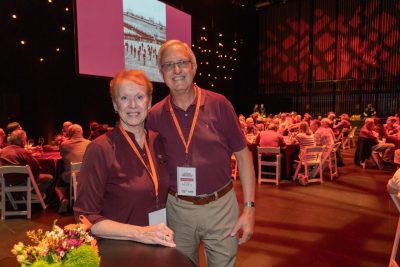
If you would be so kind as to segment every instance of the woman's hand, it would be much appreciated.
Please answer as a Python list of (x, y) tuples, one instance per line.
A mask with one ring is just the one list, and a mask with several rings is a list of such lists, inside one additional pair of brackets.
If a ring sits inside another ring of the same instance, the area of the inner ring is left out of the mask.
[(174, 233), (171, 229), (167, 227), (164, 223), (160, 223), (160, 224), (149, 226), (142, 227), (138, 236), (139, 241), (146, 244), (157, 244), (169, 247), (176, 247), (176, 245), (173, 240)]

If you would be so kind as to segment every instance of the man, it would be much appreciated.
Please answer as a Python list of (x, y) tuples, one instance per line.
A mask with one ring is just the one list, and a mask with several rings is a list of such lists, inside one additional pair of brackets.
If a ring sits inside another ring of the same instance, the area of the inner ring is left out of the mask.
[[(238, 244), (243, 244), (251, 238), (254, 226), (255, 206), (254, 202), (255, 180), (254, 170), (250, 153), (247, 147), (245, 138), (240, 128), (237, 117), (231, 104), (224, 96), (198, 87), (193, 81), (197, 68), (196, 59), (191, 49), (187, 44), (177, 40), (170, 40), (162, 45), (157, 58), (160, 71), (165, 83), (170, 88), (170, 95), (154, 106), (148, 116), (147, 127), (159, 132), (164, 137), (168, 160), (167, 161), (171, 179), (170, 192), (167, 203), (167, 223), (174, 230), (177, 249), (186, 255), (198, 266), (198, 258), (199, 244), (203, 241), (208, 267), (234, 266), (236, 258)], [(242, 214), (239, 219), (239, 209), (234, 191), (232, 187), (230, 163), (232, 151), (238, 162), (241, 181), (243, 190), (244, 208)], [(239, 230), (243, 234), (238, 237)]]
[(373, 150), (371, 151), (376, 151), (383, 154), (382, 160), (384, 161), (386, 167), (393, 167), (393, 162), (395, 146), (394, 144), (388, 143), (379, 142), (378, 137), (378, 133), (374, 132), (375, 125), (374, 121), (375, 120), (371, 118), (367, 118), (365, 121), (364, 125), (361, 129), (359, 135), (359, 137), (367, 139), (372, 145), (371, 149)]
[(72, 124), (73, 123), (69, 121), (65, 121), (63, 124), (61, 132), (57, 135), (55, 137), (55, 142), (57, 145), (61, 145), (64, 141), (68, 140), (69, 136), (68, 135), (68, 129)]
[(389, 136), (390, 135), (394, 135), (398, 133), (398, 126), (396, 124), (397, 120), (396, 117), (392, 116), (388, 117), (385, 126), (384, 124), (385, 137)]
[(335, 132), (335, 137), (337, 138), (343, 130), (343, 129), (347, 129), (349, 131), (351, 127), (350, 118), (348, 114), (344, 113), (340, 115), (340, 122), (337, 124), (333, 126), (334, 134)]
[(328, 118), (325, 118), (321, 120), (321, 127), (320, 127), (316, 130), (314, 135), (317, 147), (318, 146), (326, 146), (327, 149), (334, 144), (335, 138), (332, 128), (330, 126), (332, 125), (332, 121)]
[[(24, 148), (27, 140), (27, 136), (25, 131), (21, 129), (13, 131), (7, 138), (8, 145), (0, 151), (0, 165), (7, 166), (22, 166), (29, 165), (35, 178), (38, 185), (40, 191), (44, 193), (51, 184), (53, 177), (49, 174), (44, 174), (40, 173), (41, 169), (39, 164), (37, 160), (26, 150)], [(7, 178), (7, 182), (13, 185), (17, 185), (24, 182), (26, 178), (24, 175), (14, 175), (8, 179)]]
[(81, 126), (77, 124), (71, 124), (66, 133), (69, 138), (62, 143), (60, 147), (60, 153), (62, 157), (64, 165), (64, 171), (61, 176), (56, 187), (56, 192), (61, 204), (58, 211), (59, 213), (63, 213), (67, 211), (68, 204), (69, 202), (67, 198), (65, 193), (69, 187), (70, 179), (71, 175), (70, 166), (71, 162), (82, 162), (83, 156), (89, 143), (92, 142), (83, 137), (83, 131)]
[(281, 147), (279, 148), (284, 149), (286, 148), (286, 144), (284, 140), (284, 138), (281, 134), (277, 132), (278, 128), (279, 127), (275, 124), (271, 123), (266, 131), (261, 131), (257, 138), (256, 143), (257, 144), (262, 147)]
[(364, 109), (363, 116), (368, 118), (371, 117), (376, 116), (376, 111), (374, 107), (373, 108), (371, 103), (368, 103), (366, 108)]

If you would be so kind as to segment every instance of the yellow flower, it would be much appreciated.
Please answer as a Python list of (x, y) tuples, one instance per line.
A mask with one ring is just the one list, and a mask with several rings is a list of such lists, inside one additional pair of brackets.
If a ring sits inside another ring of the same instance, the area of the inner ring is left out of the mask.
[(25, 261), (26, 257), (23, 255), (17, 255), (17, 261), (19, 262), (21, 262)]

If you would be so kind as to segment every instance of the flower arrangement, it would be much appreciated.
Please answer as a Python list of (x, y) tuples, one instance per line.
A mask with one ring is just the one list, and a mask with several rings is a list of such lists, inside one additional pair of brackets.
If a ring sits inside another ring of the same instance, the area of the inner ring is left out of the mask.
[(21, 266), (40, 267), (52, 266), (61, 267), (67, 266), (69, 267), (80, 266), (97, 267), (100, 263), (100, 258), (98, 254), (98, 249), (96, 240), (88, 234), (88, 227), (84, 224), (71, 224), (64, 227), (63, 229), (56, 225), (56, 221), (55, 221), (51, 231), (43, 232), (42, 228), (35, 231), (28, 231), (27, 235), (34, 244), (32, 245), (24, 245), (21, 241), (14, 245), (11, 251), (16, 257), (18, 262)]

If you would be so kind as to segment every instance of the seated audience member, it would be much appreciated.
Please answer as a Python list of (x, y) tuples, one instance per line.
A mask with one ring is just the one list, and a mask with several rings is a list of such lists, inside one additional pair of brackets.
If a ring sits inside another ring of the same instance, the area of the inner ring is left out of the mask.
[(320, 129), (321, 123), (321, 121), (317, 119), (315, 119), (311, 121), (310, 124), (310, 128), (313, 133), (315, 133), (316, 132), (319, 127)]
[[(333, 123), (327, 118), (325, 118), (321, 120), (321, 127), (318, 128), (314, 134), (317, 146), (325, 146), (325, 153), (335, 144), (335, 137), (333, 131), (330, 126)], [(337, 160), (337, 164), (340, 168), (344, 166), (343, 159), (339, 150), (337, 150), (336, 153)], [(324, 153), (324, 158), (326, 155), (326, 153), (325, 155)]]
[(73, 123), (69, 121), (65, 121), (63, 124), (61, 132), (57, 135), (56, 135), (55, 139), (55, 143), (56, 145), (60, 145), (69, 138), (68, 133), (68, 129), (72, 124)]
[(349, 114), (344, 113), (340, 115), (340, 120), (337, 124), (333, 126), (334, 134), (335, 132), (335, 137), (338, 137), (343, 130), (343, 129), (347, 129), (349, 130), (351, 126), (349, 119), (350, 120)]
[(310, 129), (309, 125), (305, 122), (301, 122), (299, 126), (299, 131), (297, 135), (295, 136), (295, 140), (299, 143), (300, 147), (300, 158), (301, 158), (304, 151), (304, 148), (310, 146), (314, 146), (316, 145), (314, 137), (314, 135)]
[(333, 127), (336, 123), (336, 116), (334, 112), (330, 112), (327, 114), (327, 118), (331, 121), (331, 127)]
[(255, 127), (254, 122), (252, 118), (248, 118), (246, 119), (246, 123), (245, 132), (246, 138), (249, 144), (253, 144), (258, 134), (258, 129)]
[(359, 135), (360, 138), (364, 138), (369, 142), (371, 143), (372, 147), (371, 146), (372, 151), (377, 151), (375, 152), (383, 153), (383, 158), (382, 158), (387, 168), (388, 167), (392, 167), (393, 165), (393, 159), (395, 147), (395, 145), (390, 143), (383, 143), (379, 142), (378, 137), (378, 133), (374, 132), (375, 126), (374, 119), (370, 118), (367, 118), (364, 123), (364, 125), (361, 129)]
[(21, 125), (19, 124), (21, 123), (15, 122), (11, 122), (7, 124), (6, 129), (7, 134), (9, 135), (15, 130), (21, 130), (23, 129)]
[(331, 119), (325, 118), (321, 120), (321, 127), (318, 128), (314, 134), (317, 147), (318, 146), (326, 146), (326, 150), (327, 149), (334, 144), (334, 140), (335, 140), (334, 134), (330, 126), (332, 123)]
[(260, 132), (265, 130), (265, 126), (263, 122), (258, 122), (260, 123), (257, 123), (256, 127), (258, 131), (259, 134)]
[(312, 119), (312, 117), (309, 113), (305, 113), (303, 116), (303, 121), (307, 122), (310, 126), (310, 124)]
[(72, 124), (68, 129), (68, 133), (69, 139), (63, 142), (60, 147), (60, 153), (62, 157), (64, 165), (64, 171), (61, 176), (56, 187), (56, 192), (61, 204), (59, 209), (59, 213), (63, 213), (67, 211), (68, 202), (68, 191), (70, 187), (70, 177), (71, 173), (70, 168), (70, 162), (82, 162), (83, 157), (87, 146), (91, 142), (83, 137), (83, 131), (81, 126), (77, 124)]
[(290, 115), (286, 113), (282, 113), (280, 117), (280, 121), (278, 131), (280, 133), (283, 135), (288, 135), (289, 129), (290, 127), (293, 123)]
[(239, 120), (239, 122), (241, 122), (245, 123), (246, 121), (246, 119), (244, 115), (243, 114), (239, 114), (238, 118)]
[[(300, 147), (300, 151), (299, 158), (304, 160), (309, 161), (316, 159), (316, 155), (312, 155), (304, 156), (305, 150), (305, 148), (311, 146), (316, 146), (315, 142), (314, 135), (310, 129), (308, 123), (306, 122), (301, 122), (299, 125), (299, 131), (297, 135), (295, 136), (295, 140), (299, 143)], [(308, 183), (307, 178), (301, 179), (303, 178), (299, 178), (299, 180), (300, 184), (305, 185)]]
[(89, 125), (90, 130), (90, 134), (88, 138), (88, 140), (92, 141), (98, 137), (102, 134), (101, 132), (101, 128), (100, 124), (94, 121), (91, 121)]
[(385, 125), (384, 126), (385, 134), (386, 136), (393, 135), (397, 134), (399, 132), (398, 130), (398, 126), (396, 124), (397, 120), (396, 117), (392, 116), (391, 116), (389, 117), (388, 117)]
[(4, 147), (6, 144), (6, 140), (5, 142), (6, 135), (3, 129), (1, 127), (0, 130), (0, 149)]
[(277, 132), (278, 128), (279, 127), (275, 124), (270, 124), (267, 130), (265, 131), (261, 131), (258, 136), (257, 139), (256, 143), (260, 145), (258, 146), (265, 147), (275, 147), (286, 148), (286, 144), (283, 137), (280, 133)]
[[(52, 175), (48, 174), (40, 173), (41, 169), (38, 162), (28, 151), (24, 149), (27, 139), (26, 132), (20, 129), (19, 130), (15, 130), (7, 137), (8, 145), (0, 151), (0, 165), (5, 166), (22, 166), (29, 165), (35, 178), (38, 185), (39, 189), (44, 194), (50, 185), (53, 179)], [(14, 175), (16, 176), (9, 177), (10, 179), (6, 181), (13, 185), (17, 185), (25, 181), (25, 176)]]
[(371, 103), (368, 103), (366, 108), (365, 108), (363, 113), (363, 117), (367, 117), (367, 118), (371, 117), (376, 116), (376, 111), (374, 107), (373, 108)]

